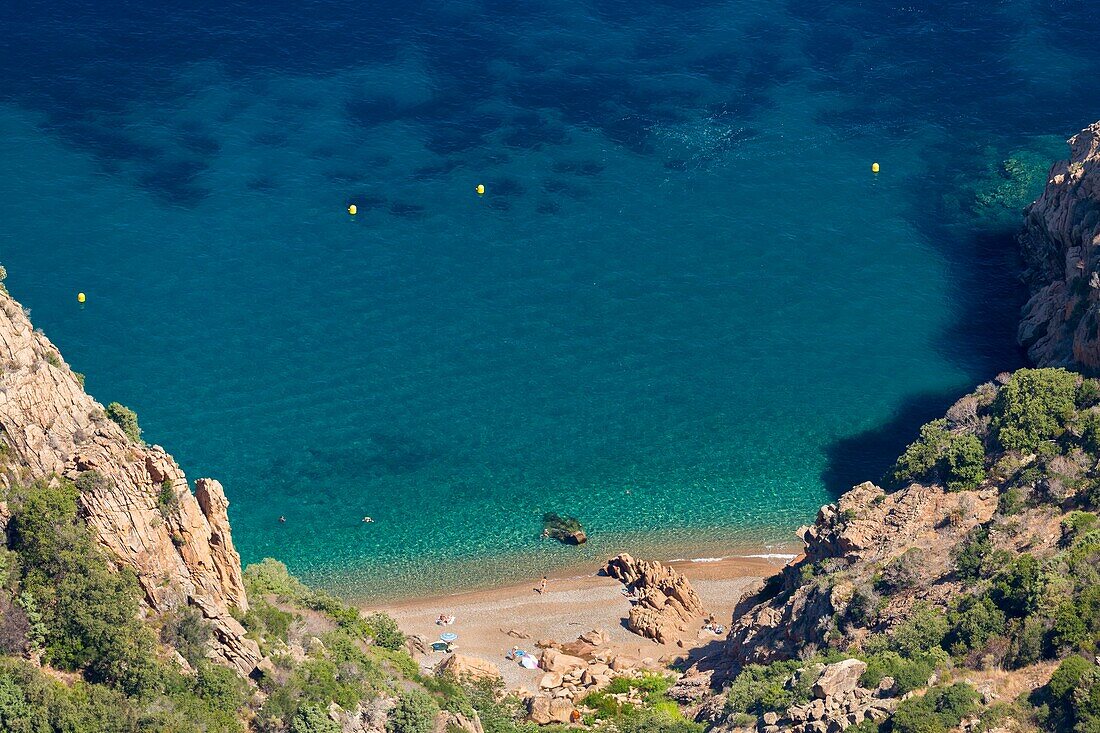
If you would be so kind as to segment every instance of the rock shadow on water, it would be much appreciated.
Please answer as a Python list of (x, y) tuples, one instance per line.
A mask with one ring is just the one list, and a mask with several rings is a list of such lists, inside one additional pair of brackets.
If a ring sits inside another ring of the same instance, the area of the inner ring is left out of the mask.
[(411, 179), (418, 181), (430, 181), (439, 179), (449, 175), (457, 169), (459, 164), (456, 160), (451, 159), (447, 159), (440, 162), (426, 165), (415, 168), (411, 173)]
[(605, 171), (605, 167), (602, 163), (592, 160), (562, 160), (554, 163), (552, 167), (553, 172), (559, 174), (571, 174), (584, 177), (594, 177), (600, 175)]
[(210, 195), (211, 190), (197, 184), (197, 177), (207, 169), (207, 164), (194, 160), (171, 160), (156, 162), (138, 175), (139, 184), (156, 197), (168, 204), (193, 208)]
[(439, 448), (424, 442), (412, 436), (396, 433), (372, 432), (362, 444), (345, 448), (339, 447), (307, 448), (299, 465), (291, 466), (295, 473), (314, 482), (323, 483), (332, 477), (354, 476), (361, 481), (417, 472), (443, 458), (444, 452)]
[(952, 404), (971, 390), (974, 384), (950, 391), (921, 393), (906, 398), (888, 421), (876, 427), (836, 440), (825, 448), (826, 462), (821, 478), (826, 488), (833, 497), (838, 497), (852, 487), (865, 481), (879, 483), (908, 445), (918, 437), (920, 427), (931, 420), (941, 417)]
[(561, 125), (548, 121), (535, 111), (529, 111), (518, 114), (510, 120), (505, 129), (501, 142), (511, 148), (525, 150), (537, 150), (550, 145), (562, 145), (568, 143), (570, 139), (566, 129)]
[(426, 210), (423, 205), (406, 202), (395, 201), (390, 206), (390, 213), (395, 216), (408, 219), (422, 218)]
[(560, 194), (575, 200), (583, 200), (590, 197), (591, 193), (587, 188), (575, 185), (560, 179), (548, 179), (543, 182), (542, 187), (543, 191), (549, 194)]

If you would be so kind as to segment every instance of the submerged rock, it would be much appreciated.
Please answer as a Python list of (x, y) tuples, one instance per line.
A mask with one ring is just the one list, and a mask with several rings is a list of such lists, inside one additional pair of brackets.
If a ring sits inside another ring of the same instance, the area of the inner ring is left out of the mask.
[(557, 540), (565, 544), (577, 545), (584, 544), (587, 540), (587, 536), (577, 517), (559, 515), (555, 513), (546, 513), (543, 518), (543, 536)]

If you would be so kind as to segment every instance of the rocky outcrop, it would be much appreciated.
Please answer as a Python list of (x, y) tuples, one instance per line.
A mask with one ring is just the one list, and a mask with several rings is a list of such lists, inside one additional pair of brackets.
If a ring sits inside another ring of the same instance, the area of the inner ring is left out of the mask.
[(450, 676), (456, 679), (471, 681), (497, 681), (501, 679), (499, 668), (493, 663), (474, 657), (458, 654), (452, 654), (437, 665), (435, 672), (437, 676)]
[[(328, 716), (339, 728), (342, 733), (385, 733), (388, 712), (396, 705), (396, 699), (388, 696), (380, 696), (368, 701), (358, 703), (351, 710), (345, 710), (334, 702), (330, 703), (327, 710)], [(484, 733), (475, 712), (472, 720), (458, 714), (453, 714), (454, 717), (443, 717), (441, 722), (452, 723), (468, 733)], [(459, 723), (460, 719), (472, 727), (468, 728)], [(444, 726), (440, 730), (447, 730)]]
[(705, 611), (700, 599), (684, 575), (672, 568), (655, 561), (637, 560), (627, 554), (622, 554), (608, 561), (603, 572), (625, 584), (633, 593), (634, 603), (629, 612), (627, 623), (629, 629), (638, 634), (662, 643), (674, 643), (686, 632), (695, 632)]
[(189, 605), (199, 609), (214, 631), (209, 656), (247, 675), (253, 672), (262, 659), (258, 648), (230, 613), (231, 608), (247, 610), (239, 557), (232, 544), (223, 489), (216, 481), (200, 478), (192, 495), (185, 475), (164, 448), (136, 443), (105, 415), (103, 407), (84, 392), (81, 382), (47, 338), (33, 328), (22, 307), (4, 291), (0, 295), (0, 418), (9, 471), (0, 480), (34, 480), (60, 476), (79, 481), (81, 510), (96, 538), (114, 561), (135, 571), (151, 610), (164, 613)]
[(461, 731), (464, 733), (484, 733), (484, 729), (479, 716), (476, 710), (471, 710), (469, 716), (459, 712), (447, 711), (440, 711), (437, 730), (452, 731), (452, 730)]
[[(578, 708), (583, 708), (585, 699), (592, 693), (603, 690), (617, 677), (638, 678), (655, 672), (667, 675), (668, 670), (651, 658), (639, 660), (616, 653), (607, 646), (607, 633), (599, 630), (582, 633), (575, 641), (562, 643), (552, 640), (543, 640), (538, 643), (543, 649), (538, 666), (545, 672), (538, 679), (536, 692), (532, 694), (525, 690), (516, 691), (525, 701), (530, 719), (541, 725), (576, 722), (580, 715)], [(619, 702), (632, 705), (640, 705), (639, 691), (632, 687), (628, 692), (611, 695)], [(569, 655), (565, 650), (578, 652), (578, 656)]]
[(1100, 370), (1100, 125), (1098, 121), (1070, 139), (1071, 154), (1068, 160), (1058, 162), (1051, 169), (1046, 188), (1040, 198), (1026, 209), (1021, 244), (1028, 268), (1025, 277), (1032, 294), (1023, 310), (1018, 336), (1033, 362), (1045, 366), (1074, 366), (1094, 371)]
[(859, 660), (849, 659), (831, 665), (815, 664), (793, 674), (787, 683), (796, 687), (812, 685), (813, 695), (783, 711), (769, 711), (760, 716), (754, 724), (729, 726), (721, 724), (722, 712), (717, 713), (719, 725), (713, 730), (728, 730), (732, 733), (778, 733), (783, 730), (798, 733), (828, 733), (842, 731), (868, 720), (880, 723), (896, 710), (901, 701), (892, 692), (893, 681), (887, 678), (874, 690), (860, 687), (859, 680), (867, 665)]
[[(856, 596), (872, 592), (875, 574), (911, 547), (921, 548), (922, 556), (914, 592), (881, 611), (887, 624), (890, 617), (904, 617), (917, 601), (941, 602), (956, 591), (950, 576), (950, 550), (975, 526), (991, 518), (997, 504), (997, 491), (948, 493), (943, 487), (915, 484), (891, 494), (867, 481), (841, 496), (836, 504), (821, 507), (814, 525), (798, 530), (806, 544), (805, 556), (772, 579), (766, 587), (739, 604), (726, 643), (694, 665), (675, 692), (682, 699), (697, 698), (732, 678), (746, 664), (792, 658), (824, 648), (838, 618), (843, 618)], [(825, 582), (816, 582), (816, 575), (829, 576)]]

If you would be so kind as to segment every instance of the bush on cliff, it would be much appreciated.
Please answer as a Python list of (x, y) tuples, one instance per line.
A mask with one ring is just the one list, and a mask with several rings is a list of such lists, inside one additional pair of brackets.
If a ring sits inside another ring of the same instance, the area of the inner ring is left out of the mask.
[(326, 710), (319, 706), (311, 705), (301, 708), (293, 719), (290, 728), (290, 733), (341, 733), (341, 726), (330, 718)]
[(439, 711), (438, 705), (433, 697), (429, 693), (417, 688), (413, 688), (404, 691), (398, 696), (396, 706), (391, 710), (386, 723), (386, 733), (433, 733), (435, 718)]
[(1077, 655), (1071, 655), (1061, 662), (1046, 685), (1032, 693), (1030, 700), (1036, 707), (1037, 716), (1047, 729), (1059, 731), (1079, 731), (1083, 733), (1093, 733), (1100, 730), (1100, 667)]
[(921, 427), (919, 438), (911, 444), (897, 461), (887, 481), (894, 486), (902, 486), (910, 482), (927, 478), (942, 481), (949, 490), (956, 491), (976, 488), (985, 478), (985, 453), (981, 441), (972, 433), (956, 433), (949, 430), (947, 419), (937, 419)]
[(116, 423), (129, 438), (137, 443), (144, 443), (141, 437), (142, 431), (138, 423), (138, 419), (137, 415), (134, 411), (118, 402), (110, 402), (106, 408), (106, 414), (109, 419)]
[(45, 656), (51, 663), (67, 670), (83, 671), (90, 680), (120, 686), (133, 693), (140, 690), (150, 672), (153, 644), (152, 634), (137, 618), (141, 592), (133, 574), (127, 570), (113, 571), (94, 542), (87, 527), (77, 516), (77, 489), (68, 481), (56, 481), (54, 486), (41, 482), (15, 492), (12, 498), (12, 547), (21, 556), (23, 573), (19, 586), (35, 598), (46, 629)]
[[(356, 608), (345, 603), (325, 591), (311, 589), (290, 573), (285, 564), (271, 558), (266, 558), (261, 562), (250, 565), (244, 569), (244, 578), (249, 598), (266, 605), (265, 596), (273, 596), (283, 601), (323, 613), (336, 623), (350, 632), (371, 640), (380, 647), (395, 651), (404, 649), (405, 638), (392, 618), (382, 613), (374, 613), (366, 617)], [(251, 621), (254, 629), (259, 619), (254, 617)], [(271, 612), (264, 610), (271, 619)]]
[(1014, 373), (1001, 390), (993, 407), (992, 429), (1000, 446), (1005, 449), (1038, 452), (1044, 443), (1059, 438), (1065, 431), (1067, 424), (1075, 413), (1078, 376), (1063, 369), (1022, 369)]
[(950, 686), (933, 688), (923, 696), (913, 697), (901, 703), (891, 720), (891, 726), (893, 733), (945, 733), (957, 727), (964, 718), (974, 713), (978, 708), (979, 695), (971, 686), (964, 683), (956, 683)]
[(742, 713), (759, 716), (767, 712), (783, 712), (791, 706), (808, 700), (812, 681), (808, 675), (798, 674), (805, 663), (793, 661), (773, 663), (769, 665), (747, 665), (735, 679), (728, 690), (726, 712), (733, 714)]

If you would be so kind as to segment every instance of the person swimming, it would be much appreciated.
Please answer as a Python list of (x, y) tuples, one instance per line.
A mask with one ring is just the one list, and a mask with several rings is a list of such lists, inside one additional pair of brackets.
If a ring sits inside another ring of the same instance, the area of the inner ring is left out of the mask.
[(370, 516), (368, 515), (363, 517), (362, 522), (365, 523), (373, 523), (374, 519)]

